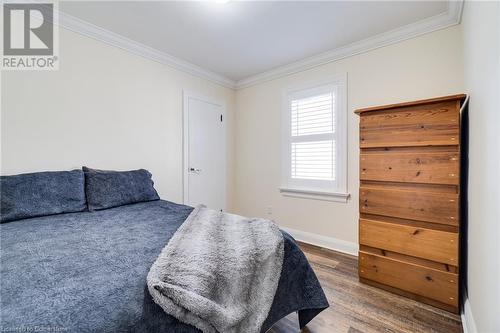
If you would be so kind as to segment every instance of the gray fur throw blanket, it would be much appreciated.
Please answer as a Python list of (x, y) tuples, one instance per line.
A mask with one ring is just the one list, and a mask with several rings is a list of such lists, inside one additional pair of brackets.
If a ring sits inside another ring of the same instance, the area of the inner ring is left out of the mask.
[(279, 228), (269, 220), (243, 217), (198, 206), (178, 229), (152, 266), (147, 277), (148, 289), (154, 301), (163, 308), (165, 312), (188, 324), (193, 325), (204, 332), (237, 333), (258, 333), (270, 310), (280, 279), (284, 253), (284, 240)]

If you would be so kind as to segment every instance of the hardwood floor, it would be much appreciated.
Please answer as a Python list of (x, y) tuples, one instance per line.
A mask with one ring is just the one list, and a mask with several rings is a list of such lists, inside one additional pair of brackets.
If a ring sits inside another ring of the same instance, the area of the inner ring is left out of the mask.
[[(360, 283), (358, 278), (356, 257), (305, 244), (300, 244), (319, 279), (331, 306), (321, 313), (304, 328), (303, 333), (357, 333), (386, 332), (390, 333), (411, 332), (462, 333), (460, 317), (436, 308)], [(269, 333), (284, 333), (299, 332), (297, 316), (294, 312), (272, 327)]]

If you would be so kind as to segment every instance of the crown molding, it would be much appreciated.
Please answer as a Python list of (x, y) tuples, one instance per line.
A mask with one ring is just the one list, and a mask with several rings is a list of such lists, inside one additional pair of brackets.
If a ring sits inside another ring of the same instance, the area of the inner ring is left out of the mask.
[(286, 65), (240, 80), (236, 82), (236, 89), (240, 89), (300, 72), (335, 61), (393, 44), (425, 34), (460, 24), (463, 7), (463, 0), (449, 0), (447, 11), (442, 13), (399, 28), (394, 29), (342, 47), (329, 51)]
[(234, 89), (236, 82), (226, 77), (205, 69), (186, 61), (160, 51), (133, 40), (90, 23), (63, 12), (59, 10), (57, 15), (58, 19), (55, 23), (64, 28), (79, 34), (105, 43), (122, 49), (145, 58), (165, 65), (184, 72), (213, 82), (228, 88)]
[(59, 10), (56, 23), (61, 27), (90, 38), (95, 39), (148, 59), (187, 73), (210, 81), (231, 89), (240, 89), (300, 72), (335, 61), (393, 44), (425, 34), (456, 25), (460, 23), (463, 9), (463, 0), (449, 0), (447, 11), (443, 13), (360, 41), (295, 62), (237, 81), (231, 79), (143, 44), (80, 19)]

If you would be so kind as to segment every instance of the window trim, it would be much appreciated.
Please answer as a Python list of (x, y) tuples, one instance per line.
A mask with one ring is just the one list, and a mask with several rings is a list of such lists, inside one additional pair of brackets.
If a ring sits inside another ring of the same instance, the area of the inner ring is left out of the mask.
[[(311, 199), (346, 202), (350, 195), (347, 188), (347, 77), (347, 73), (333, 75), (326, 79), (289, 87), (283, 90), (282, 113), (282, 142), (281, 146), (282, 156), (282, 181), (279, 189), (282, 195)], [(335, 118), (336, 168), (336, 176), (335, 183), (332, 187), (303, 185), (308, 182), (299, 182), (291, 180), (291, 113), (289, 107), (290, 99), (301, 95), (308, 96), (312, 92), (316, 91), (321, 92), (330, 89), (336, 89), (335, 101), (336, 111)]]

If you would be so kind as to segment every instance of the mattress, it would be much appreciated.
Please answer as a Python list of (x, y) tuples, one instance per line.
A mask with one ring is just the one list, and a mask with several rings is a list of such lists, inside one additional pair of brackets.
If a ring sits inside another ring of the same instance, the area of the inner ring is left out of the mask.
[[(146, 285), (146, 277), (149, 269), (165, 245), (194, 208), (161, 200), (90, 212), (69, 213), (14, 221), (0, 225), (1, 331), (6, 332), (32, 331), (43, 332), (162, 332), (187, 333), (200, 332), (196, 328), (182, 323), (166, 313), (153, 302)], [(290, 235), (283, 233), (285, 241), (285, 255), (282, 272), (273, 304), (262, 330), (264, 332), (281, 318), (294, 311), (298, 311), (301, 327), (327, 307), (328, 303), (319, 283), (306, 258)]]

